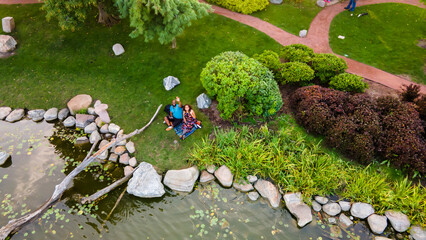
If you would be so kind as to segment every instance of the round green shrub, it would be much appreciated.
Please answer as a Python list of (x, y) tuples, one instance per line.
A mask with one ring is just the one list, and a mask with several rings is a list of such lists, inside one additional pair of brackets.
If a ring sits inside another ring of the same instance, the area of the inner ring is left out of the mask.
[(311, 67), (315, 72), (315, 76), (319, 78), (323, 83), (325, 83), (329, 82), (330, 78), (331, 78), (341, 73), (344, 73), (345, 71), (348, 67), (345, 61), (342, 59), (338, 57), (333, 54), (315, 54), (315, 55), (312, 59)]
[(252, 115), (263, 116), (270, 116), (276, 113), (281, 107), (283, 103), (279, 89), (271, 71), (269, 70), (256, 60), (247, 56), (240, 52), (233, 52), (229, 51), (220, 54), (207, 63), (200, 76), (201, 81), (209, 96), (216, 97), (218, 104), (217, 108), (221, 112), (220, 116), (224, 119), (239, 118)]
[(218, 5), (228, 9), (235, 12), (239, 12), (245, 14), (250, 14), (254, 12), (264, 10), (269, 3), (269, 0), (206, 0), (210, 3)]
[(253, 55), (253, 58), (260, 62), (263, 65), (272, 71), (272, 72), (277, 73), (281, 67), (281, 63), (279, 57), (279, 55), (275, 52), (270, 50), (266, 50), (262, 53)]
[(342, 73), (332, 78), (330, 82), (329, 83), (330, 87), (337, 90), (351, 92), (363, 92), (368, 88), (368, 84), (363, 81), (363, 78), (357, 75), (346, 73)]
[(314, 77), (314, 72), (310, 66), (304, 63), (300, 62), (289, 62), (283, 64), (279, 76), (280, 83), (284, 84), (293, 83), (297, 83), (306, 84), (310, 82)]
[(285, 60), (291, 62), (297, 62), (310, 63), (314, 55), (314, 51), (310, 48), (305, 45), (301, 44), (291, 44), (293, 45), (288, 45), (281, 48), (280, 53), (280, 57)]

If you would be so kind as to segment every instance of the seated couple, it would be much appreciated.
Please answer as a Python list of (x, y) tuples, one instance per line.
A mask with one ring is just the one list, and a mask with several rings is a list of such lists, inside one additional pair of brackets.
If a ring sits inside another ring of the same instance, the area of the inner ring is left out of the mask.
[(169, 115), (164, 118), (164, 122), (168, 125), (166, 131), (169, 131), (177, 127), (182, 127), (182, 134), (178, 136), (182, 139), (185, 139), (185, 134), (186, 134), (192, 131), (194, 127), (199, 128), (199, 123), (196, 118), (195, 112), (193, 110), (190, 105), (186, 104), (183, 107), (179, 97), (176, 97), (176, 99), (172, 100), (172, 105), (167, 105), (165, 110)]

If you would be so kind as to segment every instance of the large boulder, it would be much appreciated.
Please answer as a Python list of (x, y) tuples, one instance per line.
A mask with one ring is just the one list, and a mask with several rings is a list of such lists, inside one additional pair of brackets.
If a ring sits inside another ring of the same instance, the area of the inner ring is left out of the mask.
[(200, 183), (206, 183), (211, 181), (215, 179), (214, 175), (210, 173), (205, 170), (204, 169), (201, 173), (200, 178)]
[(63, 125), (66, 127), (74, 127), (76, 123), (76, 119), (72, 116), (67, 117), (63, 122)]
[(227, 187), (231, 187), (232, 185), (233, 179), (233, 175), (230, 170), (229, 168), (224, 165), (220, 167), (214, 172), (215, 177), (218, 179), (222, 186)]
[(11, 52), (14, 50), (15, 50), (17, 44), (16, 40), (12, 37), (7, 35), (0, 35), (0, 53), (6, 53)]
[(138, 197), (147, 198), (151, 198), (160, 197), (165, 194), (164, 186), (161, 182), (161, 176), (157, 173), (152, 165), (146, 162), (142, 162), (137, 170), (133, 174), (132, 178), (128, 182), (127, 192)]
[(113, 45), (112, 49), (115, 55), (118, 56), (124, 53), (125, 52), (124, 48), (121, 44), (117, 43)]
[(410, 235), (412, 236), (414, 240), (426, 240), (426, 231), (421, 227), (417, 225), (415, 226), (413, 226), (410, 231)]
[(32, 120), (36, 122), (40, 121), (44, 119), (44, 115), (46, 111), (42, 109), (34, 109), (36, 110), (32, 110), (28, 111), (28, 117)]
[(290, 213), (296, 217), (298, 224), (299, 227), (303, 227), (307, 224), (312, 221), (313, 217), (312, 215), (311, 208), (303, 202), (301, 193), (288, 193), (284, 195), (284, 200), (286, 204), (286, 206), (290, 212)]
[(51, 108), (49, 109), (45, 112), (44, 117), (46, 121), (53, 121), (57, 119), (58, 115), (58, 109), (56, 108)]
[(192, 167), (180, 170), (168, 170), (164, 178), (164, 184), (173, 190), (183, 192), (190, 192), (193, 190), (195, 182), (198, 178), (199, 174), (199, 171), (197, 167), (194, 166)]
[(82, 129), (83, 129), (95, 120), (95, 116), (87, 114), (76, 114), (76, 127)]
[(353, 204), (351, 208), (351, 215), (360, 219), (364, 219), (366, 218), (375, 212), (373, 206), (369, 204), (360, 202), (357, 202)]
[(262, 197), (268, 200), (270, 204), (273, 208), (278, 208), (280, 204), (281, 200), (281, 196), (282, 197), (277, 188), (274, 184), (269, 181), (263, 180), (264, 179), (260, 179), (255, 183), (254, 187), (259, 193)]
[(2, 20), (2, 26), (3, 32), (7, 33), (11, 33), (15, 29), (15, 25), (14, 18), (12, 17), (4, 17)]
[(324, 212), (330, 216), (334, 216), (338, 215), (341, 211), (341, 208), (339, 204), (337, 203), (326, 203), (322, 208)]
[(70, 112), (69, 112), (68, 108), (64, 108), (60, 110), (58, 114), (58, 119), (62, 121), (67, 118)]
[(10, 157), (10, 156), (7, 152), (1, 151), (0, 152), (0, 166), (4, 164)]
[(180, 80), (179, 82), (178, 78), (171, 76), (169, 76), (163, 79), (163, 84), (166, 90), (168, 91), (172, 89), (176, 86), (180, 84)]
[(4, 120), (11, 112), (13, 110), (9, 107), (0, 107), (0, 120)]
[(382, 216), (375, 214), (371, 214), (367, 219), (368, 225), (369, 223), (370, 228), (374, 234), (378, 234), (379, 235), (383, 233), (387, 226), (387, 218), (386, 216)]
[(410, 222), (407, 216), (407, 215), (404, 214), (400, 212), (390, 210), (385, 212), (385, 216), (389, 219), (389, 221), (394, 229), (398, 232), (403, 232), (407, 231), (410, 226)]
[(7, 116), (5, 120), (8, 122), (15, 122), (20, 120), (25, 116), (25, 112), (24, 109), (16, 109), (14, 110)]
[(81, 111), (79, 110), (87, 109), (90, 105), (92, 102), (92, 98), (90, 95), (84, 94), (79, 94), (81, 95), (77, 95), (70, 100), (67, 104), (68, 109), (69, 109), (71, 114), (76, 116), (76, 112)]
[(210, 104), (211, 106), (212, 100), (204, 93), (203, 93), (196, 98), (197, 103), (197, 107), (200, 109), (205, 109), (209, 108)]

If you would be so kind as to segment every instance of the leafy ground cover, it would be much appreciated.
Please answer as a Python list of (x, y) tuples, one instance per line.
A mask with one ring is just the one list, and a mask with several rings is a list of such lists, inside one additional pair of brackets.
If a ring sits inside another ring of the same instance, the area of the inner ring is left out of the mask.
[[(85, 93), (108, 104), (112, 121), (123, 127), (127, 133), (144, 125), (149, 120), (159, 104), (167, 104), (176, 96), (195, 107), (196, 113), (204, 124), (204, 128), (197, 131), (185, 141), (180, 141), (174, 133), (164, 131), (165, 127), (162, 123), (162, 112), (152, 126), (141, 135), (133, 138), (137, 146), (137, 160), (151, 162), (163, 170), (185, 166), (189, 149), (198, 141), (211, 132), (212, 127), (207, 117), (198, 112), (196, 106), (196, 97), (204, 91), (199, 78), (202, 69), (211, 58), (224, 51), (242, 51), (250, 55), (269, 49), (278, 49), (279, 44), (264, 34), (246, 26), (220, 16), (212, 14), (193, 24), (177, 40), (177, 49), (173, 50), (156, 42), (145, 43), (142, 38), (131, 39), (128, 35), (132, 30), (126, 20), (116, 26), (109, 28), (98, 25), (95, 18), (75, 32), (60, 31), (56, 21), (46, 22), (44, 12), (40, 10), (41, 4), (4, 6), (0, 7), (0, 16), (14, 16), (17, 30), (12, 34), (18, 42), (16, 55), (7, 59), (0, 59), (1, 86), (0, 91), (0, 104), (16, 108), (25, 107), (29, 109), (57, 107), (64, 107), (69, 99), (77, 94)], [(162, 79), (170, 75), (178, 77), (182, 83), (170, 92), (164, 90)], [(116, 43), (121, 43), (127, 51), (121, 56), (114, 57), (111, 47)], [(250, 40), (241, 41), (241, 37), (250, 35)]]
[[(405, 4), (388, 3), (384, 4), (380, 4), (357, 7), (353, 15), (348, 12), (343, 12), (336, 16), (333, 20), (330, 27), (330, 45), (335, 53), (347, 56), (352, 59), (377, 67), (391, 73), (409, 75), (413, 81), (424, 84), (426, 84), (426, 79), (424, 70), (426, 53), (426, 49), (418, 46), (419, 40), (426, 39), (425, 16), (425, 11), (421, 8)], [(368, 13), (368, 15), (361, 17), (356, 16), (361, 13)], [(345, 39), (338, 39), (339, 35), (345, 36)]]
[(309, 26), (313, 19), (321, 9), (321, 8), (316, 5), (316, 1), (306, 0), (302, 0), (297, 2), (290, 0), (284, 0), (282, 4), (278, 5), (273, 4), (269, 4), (264, 10), (250, 14), (253, 16), (259, 18), (272, 24), (284, 30), (293, 34), (298, 35), (300, 30), (304, 29), (309, 30)]
[(368, 202), (374, 205), (376, 212), (381, 213), (389, 209), (399, 210), (408, 215), (413, 222), (424, 226), (426, 218), (426, 189), (421, 185), (414, 185), (400, 174), (392, 173), (389, 168), (376, 165), (362, 166), (342, 158), (337, 154), (322, 147), (320, 139), (307, 134), (301, 127), (296, 124), (294, 119), (288, 115), (282, 115), (268, 126), (264, 126), (255, 130), (246, 127), (230, 129), (229, 131), (215, 130), (215, 140), (206, 139), (192, 151), (191, 162), (203, 168), (211, 164), (228, 166), (235, 175), (235, 179), (243, 178), (250, 174), (273, 180), (283, 191), (301, 191), (308, 202), (312, 195), (336, 195), (356, 201)]

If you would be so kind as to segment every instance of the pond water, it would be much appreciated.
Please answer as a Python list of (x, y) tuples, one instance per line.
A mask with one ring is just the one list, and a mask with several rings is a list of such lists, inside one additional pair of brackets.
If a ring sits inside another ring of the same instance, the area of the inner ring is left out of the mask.
[[(122, 176), (122, 167), (112, 164), (104, 165), (98, 164), (77, 176), (71, 187), (54, 206), (18, 232), (10, 239), (175, 239), (325, 239), (372, 239), (373, 237), (363, 223), (358, 223), (353, 227), (345, 230), (337, 226), (326, 224), (325, 220), (317, 215), (312, 223), (301, 229), (296, 226), (296, 221), (285, 208), (272, 209), (264, 199), (253, 202), (249, 201), (247, 195), (232, 189), (224, 189), (214, 182), (206, 185), (199, 184), (191, 194), (178, 194), (168, 189), (164, 197), (157, 199), (141, 199), (125, 193), (114, 212), (110, 213), (124, 187), (117, 189), (96, 204), (81, 206), (77, 201), (84, 195), (94, 193)], [(74, 147), (73, 139), (68, 132), (57, 125), (45, 122), (35, 123), (28, 119), (12, 124), (0, 121), (0, 149), (11, 153), (13, 160), (0, 168), (0, 199), (2, 203), (0, 210), (0, 226), (5, 225), (10, 220), (21, 216), (43, 204), (50, 196), (54, 188), (85, 156), (90, 146)]]

